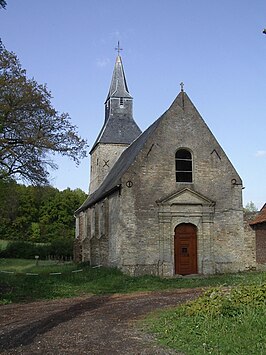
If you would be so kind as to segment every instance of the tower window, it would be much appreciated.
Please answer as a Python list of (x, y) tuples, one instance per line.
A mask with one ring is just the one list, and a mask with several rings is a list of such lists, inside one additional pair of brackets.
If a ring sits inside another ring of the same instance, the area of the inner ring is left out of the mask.
[(118, 100), (120, 100), (120, 106), (124, 106), (124, 98), (122, 97)]
[(188, 150), (184, 149), (180, 149), (176, 152), (175, 157), (176, 177), (176, 182), (184, 182), (191, 183), (192, 181), (192, 156), (190, 152)]

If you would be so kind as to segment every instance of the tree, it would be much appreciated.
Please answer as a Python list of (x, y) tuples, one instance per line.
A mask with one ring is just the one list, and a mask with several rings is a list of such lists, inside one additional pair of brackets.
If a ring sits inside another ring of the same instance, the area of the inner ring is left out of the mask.
[(247, 212), (257, 212), (258, 210), (254, 203), (251, 201), (249, 202), (248, 202), (244, 208), (244, 211)]
[(36, 242), (50, 242), (55, 239), (74, 239), (75, 219), (73, 213), (84, 201), (87, 196), (83, 191), (79, 189), (71, 190), (68, 188), (62, 191), (50, 186), (27, 186), (18, 184), (14, 181), (0, 181), (0, 239), (15, 240), (20, 240)]
[(51, 154), (57, 153), (70, 158), (79, 164), (80, 160), (86, 156), (86, 150), (87, 146), (85, 140), (79, 137), (76, 131), (77, 127), (71, 124), (69, 115), (66, 113), (59, 114), (53, 107), (51, 103), (52, 96), (45, 85), (40, 85), (33, 79), (26, 78), (26, 71), (22, 68), (16, 55), (1, 46), (0, 49), (0, 179), (5, 179), (9, 177), (15, 178), (19, 178), (34, 184), (47, 184), (49, 175), (48, 168), (56, 169), (57, 167), (51, 159)]
[(0, 0), (0, 8), (5, 8), (7, 4), (5, 0)]

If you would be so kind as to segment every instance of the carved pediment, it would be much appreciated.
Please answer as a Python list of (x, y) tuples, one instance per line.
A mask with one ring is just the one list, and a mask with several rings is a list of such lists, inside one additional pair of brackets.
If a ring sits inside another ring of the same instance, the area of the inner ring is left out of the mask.
[(206, 197), (199, 193), (188, 188), (183, 188), (185, 189), (180, 190), (169, 195), (158, 201), (156, 202), (160, 205), (190, 205), (215, 206), (215, 202)]

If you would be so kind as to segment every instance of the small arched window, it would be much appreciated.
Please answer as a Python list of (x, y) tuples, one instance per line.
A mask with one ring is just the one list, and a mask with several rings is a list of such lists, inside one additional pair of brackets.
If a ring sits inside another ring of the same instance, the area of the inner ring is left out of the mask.
[(176, 177), (176, 182), (184, 182), (191, 183), (192, 181), (192, 156), (190, 152), (188, 150), (184, 149), (180, 149), (176, 152), (175, 157)]

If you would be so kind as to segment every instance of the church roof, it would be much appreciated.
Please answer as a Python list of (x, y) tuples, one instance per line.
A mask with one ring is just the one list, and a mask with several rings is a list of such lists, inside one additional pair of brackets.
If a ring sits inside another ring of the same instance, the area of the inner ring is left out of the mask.
[[(165, 118), (169, 111), (172, 111), (177, 116), (180, 112), (180, 108), (188, 112), (197, 112), (197, 110), (188, 96), (182, 89), (181, 91), (167, 111), (160, 117), (149, 127), (135, 140), (131, 144), (128, 148), (126, 148), (112, 168), (102, 183), (96, 191), (89, 195), (87, 199), (76, 212), (77, 213), (85, 210), (114, 192), (115, 191), (120, 189), (121, 183), (121, 179), (124, 174), (128, 169), (134, 162), (150, 136), (154, 133), (164, 118)], [(265, 213), (264, 217), (266, 220), (266, 204), (265, 207)]]
[(255, 219), (251, 222), (250, 221), (250, 225), (254, 225), (262, 223), (266, 223), (266, 202), (260, 211), (257, 215)]
[(121, 178), (126, 171), (131, 165), (140, 151), (151, 134), (156, 129), (159, 124), (161, 118), (159, 118), (136, 139), (121, 155), (103, 182), (98, 189), (87, 198), (87, 199), (76, 212), (77, 213), (82, 211), (89, 207), (95, 203), (101, 200), (110, 194), (114, 191), (120, 189)]
[[(105, 115), (105, 121), (101, 130), (90, 152), (91, 153), (94, 149), (98, 143), (109, 144), (130, 144), (141, 134), (141, 130), (136, 123), (132, 115), (132, 108), (126, 108), (120, 112), (116, 111), (112, 111), (112, 114), (107, 108)], [(105, 102), (106, 108), (109, 102), (109, 106), (113, 106), (112, 99), (116, 100), (122, 98), (122, 99), (126, 98), (131, 100), (133, 99), (129, 92), (126, 80), (121, 57), (119, 54), (116, 59), (115, 66), (113, 72), (110, 88)]]
[[(121, 179), (123, 175), (132, 164), (143, 147), (147, 140), (150, 136), (156, 129), (159, 125), (165, 114), (165, 113), (159, 118), (140, 135), (121, 155), (108, 174), (105, 179), (96, 191), (90, 195), (89, 195), (87, 199), (76, 212), (77, 213), (82, 211), (91, 206), (97, 202), (101, 200), (116, 190), (120, 189)], [(185, 92), (181, 91), (174, 101), (170, 108), (176, 104), (180, 107), (183, 107), (184, 103), (185, 102), (190, 105), (194, 106)]]
[(122, 115), (117, 115), (114, 117), (110, 116), (104, 124), (91, 150), (92, 151), (98, 143), (109, 144), (107, 143), (118, 144), (129, 144), (137, 138), (141, 133), (140, 129), (132, 117), (131, 117), (126, 114)]
[(111, 97), (113, 97), (132, 98), (129, 92), (126, 80), (122, 62), (122, 58), (119, 54), (116, 59), (115, 66), (113, 72), (110, 88), (107, 97), (106, 101)]

